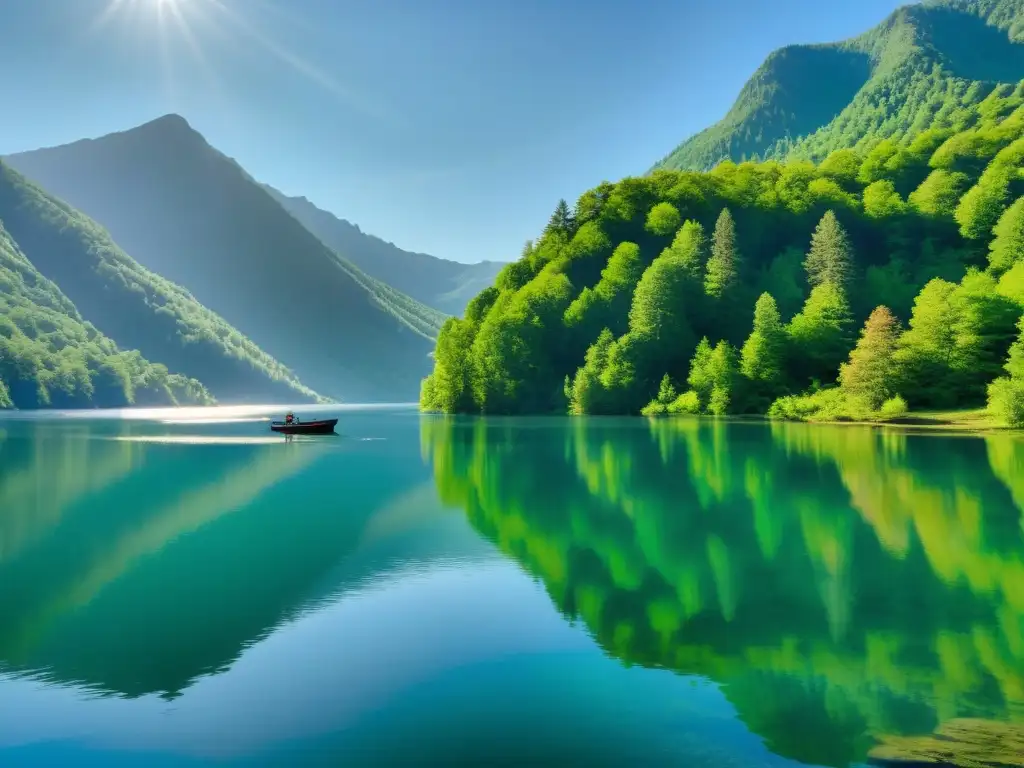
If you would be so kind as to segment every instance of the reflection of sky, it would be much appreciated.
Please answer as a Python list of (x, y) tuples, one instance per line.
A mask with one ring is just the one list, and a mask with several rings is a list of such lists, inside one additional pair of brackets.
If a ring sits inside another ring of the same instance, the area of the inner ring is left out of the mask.
[[(78, 691), (21, 680), (0, 681), (0, 748), (38, 744), (13, 753), (32, 756), (37, 766), (50, 748), (41, 742), (73, 741), (91, 750), (176, 753), (214, 759), (251, 758), (303, 742), (330, 739), (351, 725), (432, 742), (440, 733), (423, 733), (422, 717), (433, 718), (443, 730), (454, 731), (469, 718), (484, 730), (506, 720), (549, 728), (555, 699), (562, 714), (571, 707), (573, 725), (592, 739), (629, 738), (630, 720), (642, 731), (653, 727), (650, 716), (665, 718), (682, 739), (687, 721), (719, 722), (714, 742), (754, 751), (765, 766), (790, 764), (767, 754), (733, 717), (731, 708), (715, 687), (659, 671), (627, 669), (602, 656), (582, 629), (569, 626), (553, 609), (543, 589), (506, 561), (472, 564), (455, 562), (445, 566), (423, 566), (392, 573), (284, 626), (262, 642), (248, 649), (227, 673), (201, 679), (170, 704), (152, 695), (138, 699), (90, 698)], [(439, 701), (447, 697), (459, 703), (454, 711), (414, 703), (425, 695)]]

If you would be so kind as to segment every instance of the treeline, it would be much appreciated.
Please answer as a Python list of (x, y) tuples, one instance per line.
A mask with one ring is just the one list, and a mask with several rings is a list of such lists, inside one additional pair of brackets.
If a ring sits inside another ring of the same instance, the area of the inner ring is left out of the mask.
[(82, 318), (74, 305), (53, 283), (42, 276), (25, 257), (0, 223), (0, 408), (69, 408), (99, 406), (210, 404), (214, 398), (197, 380), (170, 373), (164, 365), (151, 363), (135, 350), (120, 350), (115, 343)]
[(1024, 420), (1023, 330), (1018, 325), (1024, 306), (1024, 194), (1024, 87), (998, 89), (977, 105), (966, 129), (930, 128), (908, 141), (882, 140), (863, 156), (849, 149), (835, 151), (821, 163), (723, 163), (710, 173), (661, 171), (589, 190), (571, 208), (561, 201), (542, 236), (470, 303), (464, 318), (447, 320), (438, 340), (434, 372), (422, 383), (421, 406), (445, 412), (634, 414), (643, 412), (758, 413), (787, 418), (873, 418), (899, 415), (907, 408), (955, 408), (990, 404), (998, 418), (1015, 425)]

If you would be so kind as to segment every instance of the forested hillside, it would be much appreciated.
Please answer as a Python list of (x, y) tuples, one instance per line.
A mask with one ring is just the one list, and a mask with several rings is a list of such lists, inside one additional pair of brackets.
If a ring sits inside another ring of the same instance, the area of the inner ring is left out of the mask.
[(773, 52), (745, 85), (728, 114), (716, 124), (687, 139), (654, 167), (663, 169), (708, 170), (722, 160), (800, 158), (818, 162), (834, 150), (845, 148), (867, 149), (878, 140), (893, 137), (908, 139), (931, 126), (961, 130), (969, 126), (973, 108), (999, 84), (1015, 84), (1024, 77), (1024, 0), (932, 0), (898, 9), (877, 27), (853, 39), (834, 44), (790, 46)]
[(410, 400), (415, 396), (420, 380), (430, 369), (429, 351), (444, 316), (371, 277), (337, 255), (294, 219), (236, 163), (215, 150), (182, 118), (172, 114), (131, 130), (59, 147), (10, 156), (10, 164), (105, 227), (114, 240), (146, 268), (185, 288), (197, 301), (223, 317), (322, 395), (348, 401)]
[[(0, 221), (32, 267), (47, 278), (50, 286), (59, 286), (70, 300), (66, 306), (83, 315), (121, 348), (139, 350), (142, 355), (177, 372), (201, 380), (220, 401), (233, 402), (277, 400), (312, 402), (318, 396), (299, 382), (292, 373), (182, 289), (143, 268), (113, 242), (106, 232), (85, 216), (42, 190), (0, 161)], [(13, 357), (16, 364), (23, 366), (24, 376), (34, 364), (32, 355), (24, 349)], [(46, 366), (37, 368), (39, 387), (47, 388)], [(52, 309), (52, 304), (39, 304), (40, 318)], [(23, 300), (19, 311), (32, 315), (31, 305)], [(46, 397), (33, 404), (46, 405)]]
[(461, 315), (469, 301), (482, 290), (492, 284), (504, 263), (491, 261), (466, 264), (439, 258), (426, 254), (409, 252), (379, 238), (362, 232), (358, 226), (319, 208), (304, 197), (290, 197), (267, 185), (262, 186), (291, 214), (322, 242), (340, 256), (349, 260), (369, 275), (419, 301), (448, 315)]
[(82, 318), (74, 304), (29, 262), (0, 221), (0, 408), (32, 408), (120, 407), (130, 405), (206, 404), (213, 400), (199, 381), (170, 373), (164, 365), (150, 363), (136, 351), (124, 351)]
[(1018, 324), (1024, 303), (1024, 85), (998, 88), (963, 117), (964, 131), (933, 127), (904, 142), (883, 141), (863, 155), (847, 148), (833, 153), (817, 167), (808, 162), (723, 163), (710, 173), (664, 171), (602, 185), (581, 195), (573, 210), (561, 202), (541, 237), (468, 306), (465, 319), (448, 319), (438, 339), (435, 372), (422, 383), (422, 407), (449, 412), (526, 413), (544, 412), (615, 413), (663, 412), (764, 413), (793, 418), (855, 418), (899, 415), (904, 409), (991, 405), (1001, 421), (1024, 422), (1024, 344)]

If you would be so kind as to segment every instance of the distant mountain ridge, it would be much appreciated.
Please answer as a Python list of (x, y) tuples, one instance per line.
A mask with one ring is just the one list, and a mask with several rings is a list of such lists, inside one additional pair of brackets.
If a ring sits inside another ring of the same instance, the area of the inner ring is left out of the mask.
[(196, 300), (231, 323), (322, 395), (345, 401), (407, 401), (415, 399), (421, 377), (429, 370), (431, 347), (445, 316), (372, 277), (324, 245), (235, 163), (214, 148), (180, 116), (168, 115), (132, 129), (66, 145), (17, 154), (4, 158), (10, 165), (103, 225), (120, 246), (144, 267), (185, 288)]
[(949, 128), (956, 130), (954, 108), (978, 103), (1000, 84), (1014, 85), (1024, 78), (1024, 0), (932, 0), (899, 8), (877, 26), (861, 35), (838, 43), (788, 46), (771, 53), (742, 89), (734, 105), (722, 120), (685, 140), (652, 169), (708, 170), (724, 160), (782, 159), (788, 157), (818, 161), (839, 148), (868, 149), (873, 142), (894, 136), (909, 142), (921, 131), (952, 118)]
[(362, 231), (357, 225), (320, 208), (304, 197), (288, 196), (271, 186), (263, 183), (264, 188), (290, 213), (323, 243), (373, 277), (425, 304), (449, 315), (461, 315), (469, 301), (482, 290), (492, 284), (505, 262), (488, 261), (468, 264), (440, 258), (428, 254), (405, 251), (392, 243)]

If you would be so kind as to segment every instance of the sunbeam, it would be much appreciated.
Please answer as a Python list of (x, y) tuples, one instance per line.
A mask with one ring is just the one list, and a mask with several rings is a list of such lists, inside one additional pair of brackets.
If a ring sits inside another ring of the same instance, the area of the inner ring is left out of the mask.
[(378, 99), (369, 98), (263, 32), (250, 18), (254, 8), (260, 8), (260, 12), (278, 17), (273, 26), (280, 27), (281, 16), (291, 16), (283, 9), (273, 4), (246, 5), (247, 16), (223, 0), (110, 0), (88, 29), (88, 33), (96, 34), (116, 21), (136, 33), (145, 28), (155, 34), (165, 86), (172, 101), (174, 88), (172, 41), (176, 37), (188, 48), (188, 53), (218, 91), (222, 90), (200, 40), (199, 32), (223, 38), (244, 38), (245, 45), (252, 50), (258, 50), (272, 57), (294, 73), (322, 89), (348, 108), (382, 121), (395, 122), (400, 118), (393, 110)]

